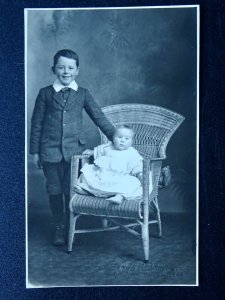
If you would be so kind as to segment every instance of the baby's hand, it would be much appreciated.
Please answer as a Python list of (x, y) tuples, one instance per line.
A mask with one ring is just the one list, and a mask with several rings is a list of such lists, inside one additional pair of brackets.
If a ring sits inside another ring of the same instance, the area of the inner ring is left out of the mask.
[(94, 151), (89, 149), (86, 149), (82, 154), (88, 157), (93, 156), (94, 155)]
[(136, 174), (136, 176), (139, 180), (142, 184), (143, 176), (142, 172), (141, 171), (140, 173)]

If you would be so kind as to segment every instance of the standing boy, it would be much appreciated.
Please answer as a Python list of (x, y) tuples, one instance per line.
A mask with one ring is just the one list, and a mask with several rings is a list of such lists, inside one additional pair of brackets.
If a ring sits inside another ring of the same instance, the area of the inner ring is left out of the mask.
[(30, 151), (33, 156), (34, 162), (37, 168), (42, 168), (46, 179), (46, 188), (49, 195), (49, 201), (55, 227), (53, 243), (55, 246), (65, 244), (64, 227), (64, 204), (65, 202), (66, 222), (66, 235), (68, 230), (69, 218), (70, 184), (70, 162), (73, 155), (80, 154), (85, 150), (86, 138), (84, 135), (82, 124), (82, 112), (84, 108), (89, 116), (111, 141), (114, 131), (114, 127), (107, 119), (87, 89), (78, 86), (75, 79), (79, 72), (79, 59), (77, 54), (71, 50), (65, 49), (57, 52), (54, 57), (54, 63), (52, 69), (53, 73), (56, 75), (56, 79), (52, 85), (45, 87), (40, 90), (36, 100), (31, 122)]

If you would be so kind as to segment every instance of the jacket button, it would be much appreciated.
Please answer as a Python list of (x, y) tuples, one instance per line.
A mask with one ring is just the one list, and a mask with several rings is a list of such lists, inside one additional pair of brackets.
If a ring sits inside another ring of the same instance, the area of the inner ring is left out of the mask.
[(66, 125), (64, 122), (63, 126), (67, 126)]

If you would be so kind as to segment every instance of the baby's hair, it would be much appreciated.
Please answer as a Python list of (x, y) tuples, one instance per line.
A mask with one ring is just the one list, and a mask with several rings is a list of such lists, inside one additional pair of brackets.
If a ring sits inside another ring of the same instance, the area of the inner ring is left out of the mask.
[(124, 125), (120, 125), (116, 127), (114, 134), (115, 134), (118, 129), (123, 129), (123, 128), (127, 129), (131, 131), (134, 137), (134, 133), (135, 134), (133, 129), (132, 126), (131, 126), (127, 124), (122, 124)]
[(74, 59), (76, 62), (77, 67), (79, 67), (79, 58), (76, 52), (73, 51), (69, 49), (61, 49), (63, 50), (59, 50), (54, 56), (53, 60), (54, 60), (53, 64), (52, 71), (55, 72), (55, 67), (58, 61), (59, 57), (64, 57), (72, 59)]

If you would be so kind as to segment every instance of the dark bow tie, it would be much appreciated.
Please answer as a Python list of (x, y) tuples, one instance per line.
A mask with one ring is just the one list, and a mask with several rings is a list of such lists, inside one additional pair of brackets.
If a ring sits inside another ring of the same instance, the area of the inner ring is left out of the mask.
[(66, 88), (62, 88), (61, 91), (62, 93), (70, 91), (70, 88), (68, 87), (64, 87)]
[(62, 96), (64, 100), (64, 102), (68, 99), (70, 92), (71, 89), (68, 87), (63, 88), (61, 90)]

